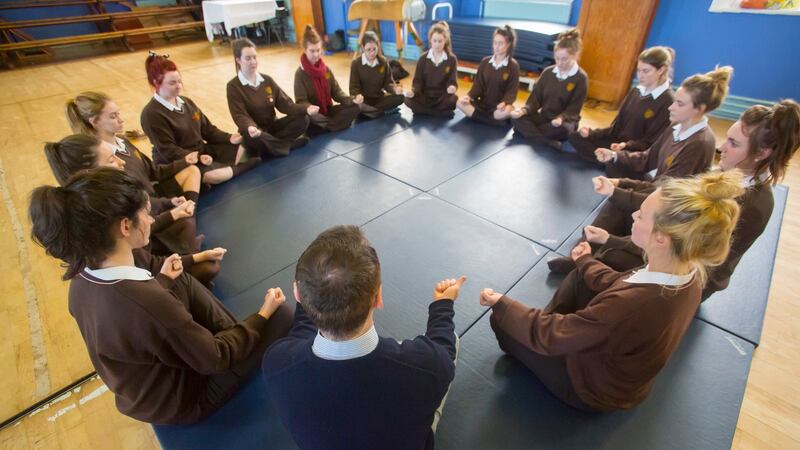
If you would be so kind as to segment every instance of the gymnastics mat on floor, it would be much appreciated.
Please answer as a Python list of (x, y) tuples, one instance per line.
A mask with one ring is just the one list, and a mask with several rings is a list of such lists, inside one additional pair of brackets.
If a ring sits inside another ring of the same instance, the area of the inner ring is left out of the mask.
[(213, 205), (226, 202), (237, 196), (263, 185), (336, 156), (336, 154), (325, 150), (321, 144), (312, 141), (304, 147), (294, 150), (287, 156), (268, 160), (258, 166), (228, 182), (214, 186), (211, 191), (201, 194), (197, 210), (203, 210)]
[(201, 422), (191, 425), (152, 425), (161, 446), (164, 450), (207, 450), (230, 449), (259, 449), (263, 448), (289, 450), (298, 449), (290, 434), (283, 426), (267, 394), (265, 383), (259, 370), (228, 403), (219, 410)]
[(599, 170), (573, 156), (547, 148), (538, 148), (525, 144), (510, 146), (478, 165), (462, 173), (438, 187), (436, 195), (473, 213), (536, 242), (552, 250), (557, 249), (597, 206), (604, 199), (591, 188), (591, 178), (600, 174)]
[(547, 251), (530, 241), (503, 229), (428, 194), (423, 193), (365, 225), (363, 230), (380, 257), (383, 288), (384, 308), (376, 312), (376, 321), (382, 324), (391, 336), (409, 338), (424, 333), (434, 285), (444, 278), (455, 278), (464, 275), (468, 278), (456, 302), (455, 309), (456, 332), (461, 334), (485, 312), (478, 299), (479, 290), (492, 282), (505, 290), (511, 288)]
[[(595, 448), (618, 449), (730, 448), (735, 430), (754, 347), (748, 342), (699, 320), (693, 321), (679, 348), (658, 377), (650, 396), (639, 407), (629, 411), (595, 414), (578, 411), (563, 404), (546, 389), (531, 372), (516, 360), (503, 354), (490, 327), (488, 313), (462, 337), (455, 381), (448, 395), (436, 437), (436, 448), (461, 450), (495, 448), (512, 449), (546, 448), (575, 449)], [(510, 296), (531, 306), (541, 307), (548, 303), (561, 278), (549, 275), (543, 258), (511, 292)]]
[(702, 303), (698, 313), (698, 318), (723, 329), (752, 343), (757, 346), (760, 341), (780, 234), (783, 216), (788, 195), (788, 187), (780, 185), (773, 188), (774, 198), (774, 207), (772, 215), (763, 233), (752, 245), (741, 259), (726, 289), (715, 293)]
[(417, 194), (415, 189), (342, 157), (337, 157), (251, 190), (201, 211), (198, 216), (198, 229), (206, 235), (205, 247), (223, 246), (228, 249), (222, 270), (215, 280), (215, 293), (224, 298), (235, 294), (279, 271), (298, 259), (300, 254), (317, 235), (328, 227), (339, 224), (363, 224)]
[(363, 120), (359, 119), (353, 126), (345, 130), (338, 132), (321, 134), (312, 138), (312, 141), (317, 141), (319, 145), (323, 146), (329, 151), (342, 155), (369, 144), (375, 141), (406, 129), (413, 114), (409, 110), (403, 113), (401, 109), (400, 113), (385, 116), (381, 118), (373, 120)]
[(602, 200), (601, 202), (572, 233), (555, 251), (561, 255), (568, 256), (570, 255), (572, 249), (583, 240), (583, 230), (586, 226), (591, 224), (597, 216), (604, 203)]
[(510, 128), (485, 125), (464, 119), (449, 126), (437, 129), (415, 126), (349, 153), (346, 157), (422, 190), (429, 190), (494, 154), (503, 147)]

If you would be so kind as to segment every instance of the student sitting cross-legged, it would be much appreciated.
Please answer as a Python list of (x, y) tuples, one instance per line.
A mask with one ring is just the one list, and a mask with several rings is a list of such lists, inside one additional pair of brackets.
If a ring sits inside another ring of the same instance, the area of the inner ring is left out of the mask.
[(399, 342), (392, 338), (379, 338), (374, 325), (374, 311), (383, 307), (379, 257), (357, 226), (336, 226), (320, 234), (303, 253), (297, 264), (293, 293), (298, 303), (289, 336), (276, 342), (264, 356), (263, 369), (269, 395), (282, 421), (300, 447), (306, 449), (414, 449), (433, 448), (433, 437), (445, 398), (454, 375), (458, 339), (454, 331), (454, 302), (465, 278), (445, 280), (435, 286), (433, 301), (429, 307), (426, 335)]

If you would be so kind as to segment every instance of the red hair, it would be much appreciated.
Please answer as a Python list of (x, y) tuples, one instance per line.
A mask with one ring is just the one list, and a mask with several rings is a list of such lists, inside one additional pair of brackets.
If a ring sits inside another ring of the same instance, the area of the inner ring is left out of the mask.
[(149, 84), (157, 89), (163, 81), (164, 77), (167, 72), (176, 71), (178, 70), (177, 65), (172, 61), (168, 59), (168, 55), (158, 55), (151, 51), (145, 62), (145, 67)]

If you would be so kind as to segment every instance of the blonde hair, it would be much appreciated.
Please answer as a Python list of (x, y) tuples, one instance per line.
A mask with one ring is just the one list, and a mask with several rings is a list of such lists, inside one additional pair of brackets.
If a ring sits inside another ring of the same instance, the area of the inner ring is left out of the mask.
[(728, 85), (733, 73), (733, 68), (729, 66), (717, 67), (713, 70), (705, 74), (696, 74), (689, 77), (684, 80), (681, 87), (688, 91), (696, 108), (704, 104), (706, 113), (714, 110), (719, 107), (727, 95), (728, 91)]
[(668, 179), (659, 185), (662, 208), (655, 214), (653, 230), (669, 236), (671, 240), (673, 257), (679, 262), (692, 264), (696, 269), (703, 285), (707, 278), (706, 269), (721, 264), (727, 257), (730, 247), (731, 237), (739, 216), (739, 205), (735, 199), (745, 193), (742, 184), (742, 174), (736, 170), (721, 172), (710, 172), (689, 178)]
[(439, 21), (432, 26), (429, 30), (428, 35), (428, 39), (429, 45), (434, 33), (440, 34), (444, 37), (445, 41), (444, 46), (444, 51), (447, 55), (451, 56), (453, 55), (451, 47), (451, 36), (449, 26), (445, 21)]
[(561, 49), (565, 49), (574, 56), (580, 53), (582, 49), (582, 41), (579, 29), (574, 28), (560, 33), (558, 36), (555, 46), (555, 50)]
[(106, 94), (95, 92), (84, 92), (67, 101), (65, 107), (66, 116), (73, 133), (80, 134), (95, 135), (96, 131), (91, 123), (91, 120), (101, 114), (102, 110), (110, 99)]
[(306, 26), (306, 27), (303, 33), (301, 42), (304, 49), (306, 49), (309, 44), (319, 44), (322, 40), (318, 32), (310, 24)]

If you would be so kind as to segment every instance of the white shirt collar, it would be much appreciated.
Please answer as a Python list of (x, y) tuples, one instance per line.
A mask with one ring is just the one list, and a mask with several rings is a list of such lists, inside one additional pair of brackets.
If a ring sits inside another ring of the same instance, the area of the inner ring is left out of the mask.
[(764, 171), (757, 179), (753, 176), (744, 177), (742, 181), (742, 188), (749, 188), (754, 186), (757, 184), (763, 184), (767, 180), (770, 175), (770, 171)]
[(681, 130), (681, 124), (676, 124), (673, 128), (673, 137), (675, 141), (683, 141), (687, 139), (696, 133), (706, 128), (708, 124), (708, 117), (704, 117), (700, 122), (685, 130)]
[(109, 143), (116, 154), (122, 154), (126, 156), (130, 156), (130, 152), (127, 149), (125, 142), (122, 138), (115, 136), (115, 144)]
[(696, 272), (694, 269), (688, 274), (684, 275), (677, 275), (666, 273), (649, 271), (649, 265), (642, 269), (633, 272), (631, 276), (624, 281), (631, 284), (655, 284), (665, 286), (677, 287), (684, 286), (692, 280)]
[(437, 61), (434, 56), (434, 52), (430, 49), (427, 54), (427, 58), (433, 62), (435, 66), (437, 66), (448, 59), (447, 53), (444, 51), (441, 52), (441, 58)]
[[(653, 99), (657, 99), (660, 95), (670, 88), (670, 81), (668, 80), (663, 84), (658, 86), (652, 90), (649, 94)], [(641, 85), (637, 85), (637, 88), (640, 92), (641, 96), (646, 96), (646, 90), (645, 86)]]
[(93, 270), (87, 267), (83, 270), (88, 274), (95, 278), (105, 281), (125, 280), (140, 281), (146, 281), (153, 278), (149, 271), (133, 266), (116, 266), (107, 268)]
[(559, 80), (564, 80), (570, 77), (575, 75), (578, 71), (580, 66), (576, 63), (574, 63), (572, 67), (568, 72), (564, 73), (562, 73), (558, 67), (559, 66), (555, 66), (553, 71), (556, 76)]
[(335, 341), (325, 338), (319, 331), (312, 345), (312, 350), (315, 355), (323, 359), (330, 360), (346, 360), (353, 359), (365, 356), (372, 352), (377, 347), (379, 340), (374, 324), (369, 330), (360, 336), (350, 340), (344, 341)]
[(364, 55), (362, 52), (361, 59), (362, 64), (368, 66), (372, 68), (376, 67), (379, 63), (379, 60), (377, 56), (376, 57), (371, 64), (368, 60), (368, 59), (365, 54)]
[(492, 65), (496, 70), (508, 65), (509, 61), (509, 57), (507, 56), (499, 63), (496, 62), (496, 55), (493, 55), (491, 59), (490, 58), (490, 62)]
[(252, 84), (247, 78), (241, 70), (239, 70), (238, 73), (238, 77), (240, 81), (243, 86), (247, 86), (249, 85), (253, 87), (258, 87), (264, 80), (260, 73), (256, 72), (256, 84)]
[(183, 107), (184, 103), (183, 99), (179, 95), (176, 99), (177, 107), (162, 97), (157, 93), (154, 94), (154, 99), (159, 103), (171, 111), (181, 111)]

